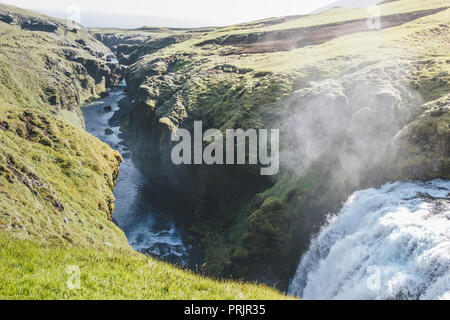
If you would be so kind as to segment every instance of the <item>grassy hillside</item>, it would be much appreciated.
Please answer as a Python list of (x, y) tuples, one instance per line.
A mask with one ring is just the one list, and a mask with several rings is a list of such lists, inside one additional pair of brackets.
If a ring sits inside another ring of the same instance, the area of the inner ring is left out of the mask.
[[(376, 186), (388, 180), (450, 178), (449, 165), (448, 94), (450, 90), (449, 48), (450, 38), (450, 10), (446, 1), (399, 1), (381, 4), (381, 29), (368, 29), (366, 9), (335, 9), (316, 15), (266, 20), (200, 32), (172, 30), (142, 33), (140, 29), (136, 36), (146, 39), (143, 45), (131, 44), (133, 32), (122, 33), (109, 30), (96, 36), (106, 42), (103, 36), (114, 37), (113, 51), (121, 48), (125, 63), (131, 64), (126, 77), (130, 92), (137, 100), (128, 122), (134, 131), (135, 148), (142, 157), (141, 168), (158, 184), (175, 197), (159, 197), (161, 207), (183, 200), (179, 210), (191, 220), (191, 230), (202, 239), (206, 255), (202, 270), (216, 276), (231, 276), (267, 282), (286, 288), (289, 277), (295, 269), (299, 256), (328, 213), (335, 212), (351, 192), (364, 187)], [(205, 128), (280, 128), (282, 149), (280, 174), (269, 179), (260, 177), (256, 167), (204, 166), (171, 166), (171, 134), (180, 127), (192, 130), (193, 120), (202, 120)]]
[[(121, 68), (108, 62), (110, 50), (80, 26), (12, 7), (0, 5), (0, 299), (118, 299), (233, 298), (285, 298), (280, 294), (264, 287), (208, 280), (135, 253), (128, 245), (124, 234), (111, 220), (114, 207), (113, 190), (122, 156), (105, 144), (85, 132), (81, 109), (82, 104), (105, 93), (107, 87), (115, 86), (123, 76)], [(71, 290), (65, 285), (69, 276), (66, 272), (67, 265), (77, 265), (81, 271), (81, 290)]]
[[(228, 300), (243, 299), (259, 299), (263, 300), (282, 299), (287, 298), (271, 289), (255, 285), (225, 281), (211, 280), (146, 257), (140, 254), (127, 250), (118, 251), (110, 249), (106, 250), (82, 249), (75, 246), (56, 246), (22, 240), (13, 239), (0, 233), (0, 253), (1, 257), (0, 270), (0, 299), (146, 299), (150, 300), (167, 299), (177, 299), (182, 300), (195, 299), (224, 299)], [(78, 283), (72, 277), (77, 274), (72, 271), (79, 272), (79, 289), (70, 289)]]

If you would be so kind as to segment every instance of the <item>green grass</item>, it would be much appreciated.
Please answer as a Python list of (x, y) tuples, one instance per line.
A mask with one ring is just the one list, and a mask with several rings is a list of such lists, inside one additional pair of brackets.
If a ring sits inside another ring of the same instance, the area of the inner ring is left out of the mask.
[(82, 59), (97, 59), (93, 54), (79, 46), (75, 41), (84, 41), (93, 52), (106, 53), (110, 51), (81, 28), (76, 32), (67, 32), (65, 22), (13, 7), (0, 5), (2, 10), (27, 17), (34, 16), (50, 20), (60, 26), (58, 32), (33, 32), (0, 22), (0, 136), (0, 199), (0, 228), (3, 232), (46, 243), (58, 244), (67, 242), (80, 246), (103, 247), (109, 245), (120, 248), (128, 248), (124, 233), (111, 222), (114, 197), (112, 191), (121, 156), (105, 144), (85, 132), (82, 128), (84, 123), (80, 107), (83, 102), (96, 96), (98, 89), (105, 90), (103, 81), (96, 83), (81, 64), (65, 59), (65, 53), (69, 50)]
[[(84, 41), (92, 52), (106, 54), (110, 51), (99, 42), (94, 40), (87, 32), (79, 31), (75, 33), (66, 31), (62, 26), (57, 33), (43, 32), (35, 32), (22, 30), (16, 26), (0, 22), (0, 84), (2, 88), (0, 92), (0, 102), (5, 105), (12, 105), (22, 107), (30, 107), (45, 112), (79, 127), (83, 127), (84, 122), (79, 110), (79, 106), (93, 97), (97, 97), (100, 92), (105, 90), (104, 83), (95, 83), (94, 79), (86, 72), (80, 64), (67, 60), (64, 52), (71, 52), (78, 57), (86, 60), (91, 59), (98, 59), (92, 53), (85, 50), (74, 41)], [(21, 11), (2, 6), (7, 10)], [(56, 19), (54, 22), (65, 23)]]
[[(0, 232), (0, 299), (139, 299), (178, 299), (182, 300), (193, 299), (223, 299), (227, 300), (244, 299), (256, 299), (269, 300), (286, 299), (287, 297), (274, 290), (258, 285), (208, 279), (130, 251), (81, 249), (73, 247), (48, 246), (26, 240), (20, 240), (6, 236)], [(79, 269), (80, 283), (79, 289), (69, 289), (68, 284), (77, 284), (73, 280), (71, 271), (74, 266)]]
[[(152, 69), (151, 64), (160, 59), (175, 60), (175, 66), (184, 65), (182, 69), (174, 68), (166, 71), (185, 77), (193, 76), (195, 80), (184, 83), (183, 94), (185, 108), (202, 118), (206, 115), (216, 128), (237, 126), (244, 127), (254, 127), (261, 123), (260, 114), (261, 109), (282, 107), (273, 104), (297, 89), (307, 85), (307, 81), (318, 81), (331, 78), (336, 78), (372, 67), (378, 63), (381, 67), (388, 64), (395, 64), (401, 61), (409, 63), (425, 59), (443, 60), (432, 68), (427, 65), (420, 65), (409, 70), (409, 77), (412, 82), (420, 82), (421, 93), (429, 100), (438, 98), (447, 90), (447, 86), (440, 83), (440, 78), (448, 82), (448, 77), (442, 72), (448, 72), (448, 44), (450, 33), (444, 26), (450, 24), (450, 8), (439, 13), (412, 21), (396, 27), (370, 32), (359, 33), (343, 36), (320, 45), (306, 47), (284, 52), (237, 55), (221, 55), (232, 47), (215, 45), (200, 47), (194, 46), (215, 32), (194, 38), (166, 47), (152, 54), (144, 55), (131, 69), (132, 78), (136, 76), (141, 77), (145, 85), (152, 87), (156, 83), (145, 83), (145, 75), (142, 70)], [(159, 109), (161, 116), (173, 120), (176, 128), (178, 116), (173, 101), (169, 101), (166, 105)], [(328, 12), (320, 15), (300, 19), (310, 19), (312, 25), (321, 24), (323, 19), (331, 19)], [(383, 14), (389, 14), (400, 12), (401, 5), (383, 5)], [(443, 6), (442, 1), (436, 1), (426, 5), (426, 9)], [(360, 9), (347, 10), (348, 14), (365, 17)], [(416, 0), (413, 7), (406, 6), (404, 10), (409, 11), (421, 6)], [(226, 27), (221, 32), (232, 34)], [(224, 72), (213, 72), (219, 67)], [(188, 54), (189, 64), (184, 63)], [(268, 74), (265, 76), (257, 76), (263, 72)], [(423, 75), (429, 75), (426, 80)], [(154, 70), (159, 73), (165, 71)]]
[[(111, 221), (112, 177), (118, 165), (117, 153), (113, 151), (105, 144), (74, 127), (37, 111), (28, 110), (27, 115), (33, 114), (32, 128), (38, 135), (30, 141), (15, 132), (23, 126), (23, 110), (1, 108), (0, 124), (8, 123), (8, 130), (0, 128), (0, 299), (285, 299), (282, 294), (261, 286), (232, 282), (215, 281), (146, 257), (133, 251), (128, 245), (124, 233)], [(82, 285), (81, 290), (68, 290), (66, 284), (68, 277), (66, 267), (74, 264), (80, 268)], [(39, 126), (44, 126), (44, 122), (49, 122), (51, 135), (49, 139)]]

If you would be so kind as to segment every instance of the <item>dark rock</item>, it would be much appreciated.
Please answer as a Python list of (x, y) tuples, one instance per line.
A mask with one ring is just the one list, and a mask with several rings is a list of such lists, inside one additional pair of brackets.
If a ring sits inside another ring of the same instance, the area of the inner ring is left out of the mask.
[(109, 62), (111, 62), (114, 58), (115, 60), (115, 56), (113, 55), (109, 55), (106, 57), (106, 61)]
[(98, 56), (94, 51), (95, 50), (93, 50), (88, 46), (84, 46), (83, 49), (84, 50), (90, 53), (91, 55), (99, 57)]
[(112, 107), (110, 106), (105, 106), (104, 109), (104, 111), (109, 112), (113, 111), (112, 110)]
[(1, 121), (3, 122), (0, 122), (0, 129), (7, 130), (9, 129), (9, 123), (5, 121)]
[(140, 48), (141, 44), (134, 45), (126, 44), (121, 44), (117, 46), (117, 52), (120, 53), (125, 54), (123, 55), (128, 55), (134, 52), (135, 51)]
[(259, 78), (260, 78), (273, 74), (270, 72), (258, 72), (256, 73), (255, 73), (254, 77)]
[(445, 114), (446, 114), (447, 111), (443, 108), (441, 107), (439, 107), (431, 111), (431, 116), (434, 117), (440, 117)]
[(84, 47), (88, 45), (87, 44), (84, 40), (80, 39), (78, 39), (74, 41)]
[(106, 129), (105, 130), (105, 134), (108, 135), (112, 135), (114, 132), (112, 129), (108, 128)]
[(25, 17), (14, 13), (4, 12), (0, 12), (0, 21), (9, 24), (14, 24), (19, 25), (22, 29), (27, 30), (33, 31), (54, 32), (58, 30), (58, 25), (55, 23), (45, 19), (37, 17)]
[(101, 92), (100, 95), (101, 98), (104, 98), (109, 96), (109, 92), (107, 91), (103, 91), (105, 92)]

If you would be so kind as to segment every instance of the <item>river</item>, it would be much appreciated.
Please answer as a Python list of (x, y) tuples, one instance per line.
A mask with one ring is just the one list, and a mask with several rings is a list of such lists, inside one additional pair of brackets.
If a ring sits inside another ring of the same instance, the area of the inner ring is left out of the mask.
[(135, 250), (175, 264), (195, 269), (198, 261), (199, 251), (195, 245), (187, 245), (184, 240), (186, 236), (182, 223), (177, 221), (176, 216), (168, 212), (163, 212), (154, 207), (148, 200), (148, 193), (155, 187), (134, 164), (132, 151), (127, 147), (126, 136), (121, 130), (121, 119), (127, 112), (128, 106), (124, 83), (122, 85), (110, 91), (109, 96), (97, 100), (83, 107), (83, 111), (87, 131), (120, 152), (124, 159), (121, 165), (118, 179), (114, 193), (116, 199), (113, 220), (125, 233), (131, 247)]

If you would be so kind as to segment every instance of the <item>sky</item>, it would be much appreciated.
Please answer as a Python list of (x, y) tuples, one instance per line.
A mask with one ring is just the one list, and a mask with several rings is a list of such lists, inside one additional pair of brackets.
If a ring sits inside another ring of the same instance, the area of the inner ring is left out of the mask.
[(0, 0), (0, 2), (9, 4), (28, 9), (32, 9), (49, 15), (67, 19), (71, 17), (87, 27), (120, 27), (124, 28), (139, 27), (144, 25), (151, 26), (184, 27), (211, 26), (220, 26), (252, 21), (265, 18), (280, 16), (305, 14), (310, 13), (319, 8), (334, 2), (334, 0), (316, 0), (312, 1), (292, 0), (124, 0), (120, 1), (112, 0), (38, 0)]

